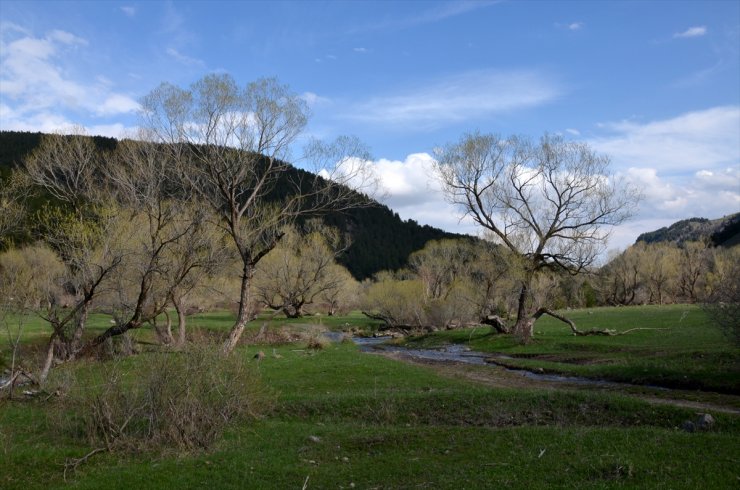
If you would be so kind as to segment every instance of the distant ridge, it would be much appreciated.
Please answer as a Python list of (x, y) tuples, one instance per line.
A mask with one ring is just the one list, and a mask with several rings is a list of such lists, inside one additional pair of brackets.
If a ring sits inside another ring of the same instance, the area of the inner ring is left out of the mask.
[[(341, 213), (330, 214), (325, 217), (325, 222), (351, 237), (351, 246), (337, 259), (356, 279), (363, 280), (382, 270), (397, 270), (406, 266), (410, 254), (423, 248), (428, 241), (446, 238), (459, 238), (465, 236), (447, 232), (427, 225), (421, 225), (413, 220), (402, 220), (399, 215), (383, 204), (377, 203), (372, 206), (354, 209)], [(25, 158), (39, 145), (44, 134), (39, 132), (0, 131), (0, 176), (7, 174), (14, 167), (24, 165)], [(98, 150), (110, 150), (115, 148), (118, 143), (117, 139), (99, 136), (91, 136)], [(25, 238), (18, 237), (20, 243), (31, 238), (27, 233)], [(295, 167), (292, 171), (303, 172)]]
[(692, 218), (679, 221), (668, 227), (664, 227), (654, 231), (641, 234), (635, 241), (649, 243), (668, 242), (680, 245), (685, 242), (696, 241), (704, 241), (714, 246), (720, 246), (729, 247), (740, 244), (740, 212), (716, 219)]

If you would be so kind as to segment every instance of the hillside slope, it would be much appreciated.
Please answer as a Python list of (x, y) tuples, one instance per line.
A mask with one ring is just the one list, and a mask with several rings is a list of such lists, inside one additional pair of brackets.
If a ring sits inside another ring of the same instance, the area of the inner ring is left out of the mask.
[(740, 212), (711, 220), (704, 218), (692, 218), (679, 221), (668, 227), (664, 227), (654, 231), (641, 234), (635, 242), (643, 241), (647, 243), (668, 242), (679, 244), (690, 241), (707, 241), (713, 245), (730, 247), (740, 243)]
[[(428, 241), (460, 236), (426, 225), (420, 225), (412, 220), (403, 220), (388, 207), (377, 202), (371, 206), (332, 214), (325, 217), (327, 224), (337, 227), (344, 233), (350, 236), (351, 244), (348, 250), (338, 259), (358, 280), (362, 280), (382, 270), (394, 270), (404, 267), (411, 253), (422, 248)], [(0, 131), (0, 175), (7, 173), (12, 167), (22, 166), (26, 157), (40, 144), (43, 134), (39, 133)], [(102, 150), (109, 150), (116, 147), (117, 139), (103, 137), (92, 137), (97, 147)], [(298, 169), (292, 169), (296, 172), (303, 172)]]

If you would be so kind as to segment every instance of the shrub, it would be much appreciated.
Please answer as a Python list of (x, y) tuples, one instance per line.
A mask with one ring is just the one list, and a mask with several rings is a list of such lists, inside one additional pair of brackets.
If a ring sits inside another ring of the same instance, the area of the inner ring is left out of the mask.
[(108, 364), (102, 378), (84, 383), (78, 378), (71, 383), (71, 389), (59, 404), (58, 422), (74, 434), (88, 439), (91, 444), (112, 451), (132, 451), (150, 450), (183, 452), (210, 448), (231, 422), (257, 417), (269, 407), (272, 397), (261, 387), (258, 377), (242, 357), (235, 355), (225, 357), (215, 348), (196, 347), (184, 352), (146, 355), (136, 359)]

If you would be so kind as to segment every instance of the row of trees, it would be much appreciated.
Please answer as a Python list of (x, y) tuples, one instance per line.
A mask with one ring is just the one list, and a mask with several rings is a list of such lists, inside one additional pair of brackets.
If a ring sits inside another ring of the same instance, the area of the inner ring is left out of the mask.
[(685, 242), (679, 246), (670, 242), (654, 243), (638, 242), (623, 252), (613, 257), (600, 271), (598, 280), (594, 284), (598, 286), (601, 303), (609, 305), (656, 304), (709, 302), (740, 277), (740, 247), (726, 248), (712, 248), (701, 242)]
[[(424, 249), (411, 255), (409, 269), (378, 275), (375, 281), (366, 283), (363, 304), (369, 314), (394, 327), (435, 329), (467, 324), (488, 323), (503, 332), (505, 319), (516, 315), (521, 282), (527, 275), (526, 262), (502, 246), (483, 241), (450, 239), (430, 242)], [(738, 298), (728, 300), (740, 281), (740, 248), (710, 248), (701, 243), (689, 242), (679, 246), (670, 243), (650, 244), (640, 242), (615, 256), (603, 267), (575, 276), (560, 271), (544, 270), (534, 275), (530, 283), (531, 294), (526, 308), (536, 311), (542, 307), (563, 308), (605, 305), (624, 305), (682, 303), (725, 304), (737, 303)]]

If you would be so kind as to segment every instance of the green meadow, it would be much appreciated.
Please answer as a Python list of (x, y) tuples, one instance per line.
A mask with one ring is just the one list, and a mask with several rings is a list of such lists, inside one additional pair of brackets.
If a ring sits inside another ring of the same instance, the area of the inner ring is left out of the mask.
[[(404, 341), (411, 347), (439, 347), (451, 343), (466, 343), (472, 350), (505, 355), (512, 367), (676, 388), (681, 396), (689, 391), (721, 405), (723, 410), (688, 408), (671, 403), (654, 403), (627, 390), (593, 390), (585, 387), (528, 385), (524, 380), (514, 387), (497, 387), (451, 375), (433, 365), (422, 365), (361, 352), (351, 341), (311, 346), (309, 341), (263, 344), (243, 343), (233, 354), (245, 364), (266, 403), (259, 414), (231, 423), (210, 449), (183, 451), (153, 450), (99, 452), (73, 468), (68, 462), (84, 457), (97, 446), (59, 421), (69, 413), (63, 396), (38, 396), (0, 402), (0, 488), (296, 488), (429, 489), (535, 488), (736, 488), (740, 479), (740, 417), (737, 413), (739, 352), (708, 325), (700, 310), (690, 306), (580, 309), (568, 312), (580, 327), (649, 328), (614, 337), (573, 337), (565, 326), (546, 320), (537, 323), (534, 341), (524, 347), (481, 328), (444, 331)], [(124, 359), (84, 360), (55, 368), (51, 384), (72, 375), (90, 385), (112, 364), (134, 380), (141, 364), (173, 354), (153, 345), (151, 331), (136, 332), (139, 354)], [(269, 331), (373, 329), (378, 326), (356, 314), (338, 318), (271, 319)], [(230, 313), (213, 313), (190, 317), (191, 338), (204, 342), (229, 330)], [(35, 319), (24, 326), (21, 349), (29, 357), (41, 347), (48, 331)], [(698, 411), (711, 414), (715, 421), (709, 429), (691, 432), (681, 429), (685, 421), (696, 419)], [(102, 314), (91, 319), (91, 333), (106, 326), (108, 319)], [(494, 379), (503, 367), (477, 366)], [(246, 340), (267, 320), (261, 319), (252, 324)]]

